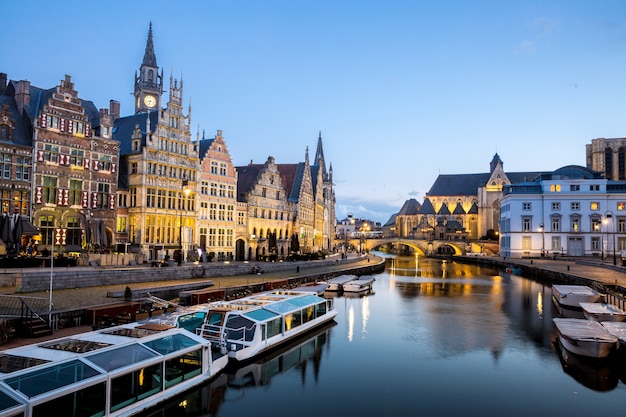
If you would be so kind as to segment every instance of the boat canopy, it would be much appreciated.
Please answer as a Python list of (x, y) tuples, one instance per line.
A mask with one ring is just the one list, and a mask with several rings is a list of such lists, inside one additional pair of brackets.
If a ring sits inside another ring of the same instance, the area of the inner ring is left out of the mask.
[[(28, 403), (37, 404), (48, 401), (51, 396), (57, 396), (61, 391), (69, 393), (102, 386), (113, 373), (122, 374), (134, 369), (155, 363), (163, 363), (170, 358), (179, 357), (201, 348), (206, 342), (199, 336), (181, 329), (170, 329), (163, 332), (157, 332), (139, 328), (113, 328), (29, 346), (6, 350), (0, 354), (0, 416), (13, 415), (15, 410), (24, 410)], [(93, 398), (101, 399), (100, 394)]]

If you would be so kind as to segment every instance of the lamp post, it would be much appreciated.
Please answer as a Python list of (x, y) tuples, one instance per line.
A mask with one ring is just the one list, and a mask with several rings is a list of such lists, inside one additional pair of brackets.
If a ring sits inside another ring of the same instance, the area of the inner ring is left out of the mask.
[(616, 258), (616, 243), (615, 239), (616, 229), (615, 220), (613, 212), (610, 210), (605, 211), (605, 216), (607, 221), (607, 223), (609, 218), (610, 218), (613, 224), (613, 265), (617, 265)]
[(602, 243), (601, 241), (602, 247), (602, 261), (604, 261), (605, 255), (605, 248), (607, 243), (604, 239), (604, 235), (608, 221), (608, 212), (605, 212), (605, 215), (603, 219), (602, 218), (602, 223), (604, 226), (601, 234), (602, 238)]
[(541, 257), (544, 257), (545, 251), (545, 238), (544, 225), (543, 223), (539, 225), (539, 231), (541, 232), (542, 236), (541, 255)]
[(183, 211), (185, 208), (185, 204), (186, 200), (190, 193), (190, 189), (188, 187), (188, 180), (185, 176), (182, 181), (182, 185), (184, 192), (185, 198), (183, 199), (182, 206), (180, 209), (180, 214), (179, 237), (179, 249), (178, 266), (181, 266), (184, 258), (183, 251)]

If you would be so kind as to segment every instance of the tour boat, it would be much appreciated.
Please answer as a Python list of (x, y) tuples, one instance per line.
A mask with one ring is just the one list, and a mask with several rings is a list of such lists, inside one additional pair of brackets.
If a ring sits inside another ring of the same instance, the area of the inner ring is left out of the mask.
[(225, 368), (229, 357), (212, 351), (209, 341), (185, 329), (150, 323), (143, 324), (136, 322), (5, 350), (0, 353), (0, 416), (77, 415), (94, 416), (130, 416), (210, 380)]
[(331, 299), (326, 299), (317, 295), (317, 289), (313, 288), (309, 291), (284, 290), (280, 289), (254, 294), (242, 298), (225, 301), (219, 301), (186, 307), (179, 307), (176, 312), (163, 314), (147, 321), (158, 324), (163, 323), (178, 327), (195, 328), (195, 333), (211, 342), (213, 350), (222, 354), (228, 354), (229, 358), (237, 362), (247, 361), (282, 344), (306, 333), (334, 319), (337, 314)]
[(600, 322), (611, 321), (621, 322), (626, 320), (626, 312), (623, 310), (612, 304), (604, 303), (591, 303), (581, 302), (580, 305), (583, 311), (585, 318)]
[(580, 309), (580, 302), (600, 302), (604, 301), (605, 296), (597, 291), (587, 286), (581, 285), (552, 285), (552, 292), (556, 302), (565, 307)]
[(341, 275), (334, 278), (327, 280), (328, 285), (327, 291), (341, 291), (344, 284), (353, 280), (357, 279), (357, 275)]
[(566, 318), (553, 318), (553, 322), (555, 323), (558, 333), (559, 340), (565, 349), (575, 354), (588, 357), (599, 358), (607, 357), (610, 353), (617, 349), (620, 341), (598, 322), (584, 319)]
[(367, 291), (371, 289), (375, 278), (368, 276), (361, 276), (359, 279), (347, 282), (342, 285), (344, 293), (347, 292), (363, 292)]

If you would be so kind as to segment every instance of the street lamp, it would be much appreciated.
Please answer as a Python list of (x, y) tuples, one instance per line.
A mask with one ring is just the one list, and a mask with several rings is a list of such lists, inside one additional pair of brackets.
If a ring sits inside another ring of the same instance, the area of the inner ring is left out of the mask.
[(608, 223), (608, 219), (609, 217), (607, 213), (609, 212), (605, 212), (605, 215), (603, 219), (602, 218), (602, 223), (604, 226), (602, 232), (602, 261), (604, 261), (605, 253), (605, 247), (607, 243), (604, 239), (604, 234), (606, 230), (606, 226)]
[(613, 212), (610, 210), (605, 211), (605, 216), (607, 221), (607, 223), (609, 218), (610, 218), (613, 224), (613, 265), (617, 265), (616, 258), (616, 243), (615, 239), (616, 229), (615, 220)]
[(539, 225), (539, 230), (542, 234), (542, 238), (541, 253), (541, 257), (544, 257), (545, 251), (545, 236), (544, 229), (544, 225), (543, 223)]
[(179, 249), (178, 266), (182, 265), (184, 255), (183, 254), (183, 211), (185, 208), (185, 202), (191, 191), (188, 187), (188, 179), (184, 178), (182, 181), (182, 186), (184, 191), (185, 197), (183, 200), (181, 209), (180, 210), (179, 240)]

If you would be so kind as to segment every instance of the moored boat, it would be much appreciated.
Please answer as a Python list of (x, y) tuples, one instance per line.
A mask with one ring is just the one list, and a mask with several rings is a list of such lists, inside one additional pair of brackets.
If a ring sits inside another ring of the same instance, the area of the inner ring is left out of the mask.
[(613, 335), (618, 338), (620, 345), (620, 350), (626, 348), (626, 322), (620, 322), (610, 321), (608, 322), (601, 322), (601, 324), (607, 331)]
[(196, 332), (213, 343), (213, 348), (227, 354), (230, 358), (238, 362), (246, 361), (273, 349), (334, 319), (337, 313), (333, 305), (333, 300), (321, 297), (310, 291), (276, 290), (268, 292), (260, 293), (233, 300), (216, 302), (197, 307), (204, 314), (204, 320)]
[(329, 285), (327, 289), (325, 290), (330, 291), (341, 291), (344, 283), (357, 279), (357, 275), (341, 275), (334, 278), (332, 278), (326, 281)]
[(584, 319), (566, 318), (553, 318), (553, 322), (555, 323), (558, 333), (559, 340), (566, 349), (572, 353), (583, 356), (598, 358), (602, 358), (606, 357), (612, 352), (617, 349), (619, 342), (617, 337), (613, 335), (598, 322)]
[(604, 295), (593, 289), (587, 286), (581, 285), (552, 285), (552, 292), (555, 299), (560, 305), (570, 308), (580, 309), (580, 302), (603, 302), (605, 297)]
[(0, 415), (18, 416), (55, 415), (129, 416), (157, 404), (211, 379), (224, 369), (228, 361), (227, 356), (216, 354), (210, 350), (210, 342), (185, 329), (153, 324), (131, 323), (7, 350), (0, 352)]
[(580, 305), (583, 311), (585, 318), (599, 322), (610, 321), (622, 322), (626, 320), (626, 312), (623, 310), (612, 304), (606, 303), (590, 303), (582, 302)]
[(362, 276), (358, 278), (360, 279), (350, 281), (343, 284), (343, 289), (344, 293), (347, 292), (363, 292), (367, 291), (371, 289), (375, 278), (368, 276)]

